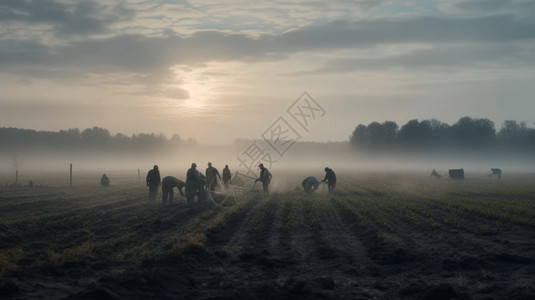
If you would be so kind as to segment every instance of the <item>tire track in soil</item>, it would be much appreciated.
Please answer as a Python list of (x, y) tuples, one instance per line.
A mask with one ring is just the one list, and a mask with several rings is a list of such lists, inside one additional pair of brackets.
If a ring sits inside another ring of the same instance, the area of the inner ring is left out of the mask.
[(218, 224), (213, 228), (208, 228), (206, 234), (208, 240), (207, 242), (207, 246), (215, 251), (221, 251), (221, 254), (231, 251), (233, 251), (239, 240), (241, 238), (248, 227), (247, 224), (250, 223), (252, 216), (254, 213), (254, 208), (262, 203), (257, 197), (246, 202), (245, 205), (241, 205), (230, 209), (236, 210), (226, 216), (224, 222)]
[[(391, 266), (400, 264), (406, 262), (411, 261), (415, 258), (405, 248), (407, 247), (401, 243), (394, 243), (386, 240), (389, 236), (384, 234), (392, 231), (383, 225), (379, 224), (375, 221), (374, 217), (368, 214), (360, 214), (361, 219), (353, 213), (353, 209), (358, 209), (358, 205), (352, 201), (348, 201), (345, 205), (339, 200), (337, 200), (338, 208), (340, 212), (340, 216), (344, 223), (349, 224), (350, 232), (353, 232), (364, 247), (367, 254), (376, 265)], [(378, 273), (375, 269), (371, 273)], [(402, 272), (403, 267), (398, 270)]]
[(278, 240), (275, 244), (271, 244), (274, 254), (287, 264), (296, 264), (293, 268), (292, 273), (303, 271), (307, 264), (313, 262), (317, 255), (318, 251), (314, 242), (314, 236), (311, 231), (307, 228), (304, 212), (305, 208), (302, 199), (291, 199), (295, 197), (293, 195), (283, 200), (280, 222), (278, 228)]
[[(362, 274), (365, 270), (365, 266), (371, 263), (367, 255), (366, 250), (359, 238), (349, 231), (348, 226), (342, 219), (337, 210), (331, 202), (322, 205), (322, 211), (318, 223), (318, 232), (315, 236), (317, 240), (317, 244), (322, 245), (316, 249), (320, 251), (319, 257), (325, 259), (330, 259), (329, 254), (333, 254), (334, 258), (340, 261), (342, 266), (351, 266), (347, 269), (343, 268), (341, 271), (344, 273), (348, 273)], [(323, 250), (323, 247), (327, 247), (327, 251)]]
[(254, 197), (238, 207), (225, 216), (224, 221), (211, 228), (205, 229), (205, 234), (207, 238), (206, 249), (210, 256), (203, 258), (207, 260), (204, 264), (196, 266), (195, 271), (192, 277), (196, 287), (198, 288), (199, 298), (208, 298), (213, 297), (214, 293), (220, 294), (225, 293), (234, 294), (228, 289), (239, 286), (251, 279), (251, 268), (243, 267), (240, 262), (243, 258), (244, 252), (243, 248), (247, 246), (243, 244), (247, 237), (248, 230), (251, 230), (251, 220), (258, 212), (258, 207), (266, 205), (266, 200), (258, 197)]
[(271, 199), (259, 199), (253, 206), (249, 207), (237, 231), (232, 234), (224, 245), (223, 248), (233, 253), (238, 253), (255, 249), (259, 249), (261, 240), (259, 237), (263, 232), (256, 232), (254, 225), (259, 221), (255, 221), (261, 218), (261, 223), (265, 222), (265, 217), (260, 216), (267, 214), (266, 210), (273, 206)]
[(280, 202), (269, 198), (260, 200), (257, 204), (249, 208), (240, 224), (228, 238), (224, 241), (220, 239), (218, 244), (215, 245), (216, 253), (220, 260), (216, 267), (207, 271), (217, 275), (216, 277), (221, 279), (219, 283), (212, 282), (207, 284), (210, 289), (215, 290), (227, 289), (231, 286), (233, 289), (248, 290), (248, 294), (255, 294), (258, 287), (264, 285), (266, 281), (276, 279), (279, 270), (284, 264), (269, 252), (269, 244), (268, 240), (273, 230), (275, 214)]

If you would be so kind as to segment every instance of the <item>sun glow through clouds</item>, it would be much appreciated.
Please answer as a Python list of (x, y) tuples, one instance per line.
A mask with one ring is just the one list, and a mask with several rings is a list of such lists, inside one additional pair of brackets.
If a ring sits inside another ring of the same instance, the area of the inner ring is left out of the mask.
[(189, 96), (189, 98), (185, 100), (184, 105), (185, 107), (195, 109), (201, 109), (205, 107), (205, 103), (204, 102), (206, 94), (205, 88), (202, 85), (195, 82), (194, 82), (183, 85), (183, 89), (184, 89), (188, 92)]

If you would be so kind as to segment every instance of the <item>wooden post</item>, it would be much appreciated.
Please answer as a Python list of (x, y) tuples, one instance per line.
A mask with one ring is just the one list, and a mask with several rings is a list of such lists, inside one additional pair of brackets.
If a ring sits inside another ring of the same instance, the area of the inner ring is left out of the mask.
[(18, 187), (18, 168), (16, 171), (16, 175), (15, 186)]
[(72, 188), (72, 163), (70, 163), (70, 185)]
[(141, 182), (140, 170), (138, 167), (138, 181)]

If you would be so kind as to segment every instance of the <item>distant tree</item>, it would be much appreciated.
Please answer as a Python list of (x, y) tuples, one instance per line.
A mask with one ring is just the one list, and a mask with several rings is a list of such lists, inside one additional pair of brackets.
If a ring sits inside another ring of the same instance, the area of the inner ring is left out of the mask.
[(517, 147), (529, 143), (529, 134), (530, 130), (527, 127), (525, 122), (518, 123), (517, 121), (511, 120), (506, 120), (503, 124), (498, 134), (498, 138), (502, 144), (508, 147)]
[(353, 146), (360, 147), (366, 147), (369, 143), (367, 135), (367, 129), (365, 125), (361, 124), (359, 124), (355, 129), (352, 134), (350, 138), (350, 142)]
[(416, 119), (414, 119), (409, 121), (399, 129), (398, 135), (398, 139), (400, 143), (406, 146), (414, 146), (421, 147), (426, 141), (428, 139), (429, 131), (426, 126), (426, 124), (422, 124)]
[(112, 136), (106, 128), (95, 127), (81, 131), (76, 128), (55, 132), (41, 131), (13, 128), (0, 128), (0, 152), (5, 153), (17, 153), (47, 151), (54, 151), (57, 153), (64, 151), (70, 152), (71, 151), (88, 150), (95, 151), (109, 151), (116, 150), (124, 153), (124, 151), (144, 153), (154, 151), (165, 151), (171, 149), (176, 149), (176, 146), (184, 143), (177, 134), (173, 135), (169, 141), (164, 134), (134, 134), (131, 138), (121, 133)]
[(457, 143), (465, 147), (482, 147), (487, 146), (491, 144), (495, 141), (496, 133), (493, 122), (487, 119), (473, 119), (469, 117), (461, 117), (452, 127)]
[(384, 123), (372, 122), (367, 126), (360, 124), (356, 127), (350, 139), (351, 144), (357, 147), (368, 149), (379, 150), (386, 149), (394, 145), (395, 145), (398, 126), (395, 122), (389, 121), (385, 121)]
[(111, 142), (112, 138), (110, 132), (106, 129), (98, 127), (94, 127), (92, 128), (88, 128), (81, 132), (81, 138), (85, 145), (86, 144), (92, 145), (96, 147), (100, 146), (107, 145)]
[(394, 145), (396, 142), (398, 130), (399, 127), (395, 122), (391, 121), (385, 121), (383, 124), (383, 136), (385, 145), (390, 146)]

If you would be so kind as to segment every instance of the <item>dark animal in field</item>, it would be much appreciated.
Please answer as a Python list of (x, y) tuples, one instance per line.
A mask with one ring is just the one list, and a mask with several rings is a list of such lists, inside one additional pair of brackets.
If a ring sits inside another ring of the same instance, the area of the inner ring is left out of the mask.
[(465, 178), (464, 173), (464, 169), (450, 169), (449, 171), (449, 175), (450, 179), (461, 180), (463, 180)]
[(497, 175), (497, 177), (501, 179), (502, 171), (501, 169), (497, 168), (491, 168), (491, 173), (487, 176), (492, 177), (493, 175)]

